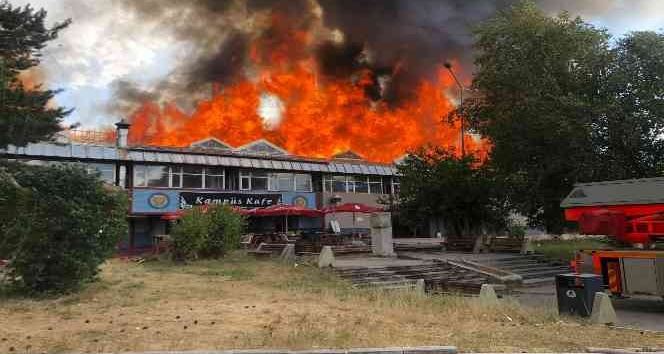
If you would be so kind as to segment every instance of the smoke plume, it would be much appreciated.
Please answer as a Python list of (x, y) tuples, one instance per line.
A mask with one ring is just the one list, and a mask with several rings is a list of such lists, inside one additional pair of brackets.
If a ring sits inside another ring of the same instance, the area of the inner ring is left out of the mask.
[[(308, 56), (316, 58), (321, 74), (339, 78), (349, 77), (360, 69), (369, 69), (376, 82), (389, 83), (389, 87), (369, 87), (366, 92), (372, 97), (395, 103), (411, 95), (415, 86), (423, 79), (435, 77), (437, 67), (445, 61), (454, 60), (462, 66), (456, 69), (467, 79), (470, 74), (472, 36), (469, 29), (473, 25), (493, 14), (498, 9), (507, 5), (510, 1), (421, 0), (417, 1), (383, 0), (255, 0), (199, 1), (185, 2), (173, 0), (165, 1), (150, 0), (138, 1), (123, 0), (123, 5), (142, 21), (158, 28), (167, 28), (177, 40), (187, 44), (188, 52), (169, 75), (148, 93), (137, 94), (136, 88), (124, 81), (115, 84), (117, 102), (115, 113), (134, 106), (147, 97), (159, 100), (175, 100), (186, 109), (196, 99), (208, 96), (215, 85), (223, 86), (243, 77), (251, 77), (252, 69), (248, 59), (251, 51), (251, 43), (258, 43), (261, 50), (258, 60), (268, 62), (275, 53), (280, 53), (294, 60)], [(314, 35), (311, 47), (281, 47), (292, 42), (290, 37), (301, 31)]]

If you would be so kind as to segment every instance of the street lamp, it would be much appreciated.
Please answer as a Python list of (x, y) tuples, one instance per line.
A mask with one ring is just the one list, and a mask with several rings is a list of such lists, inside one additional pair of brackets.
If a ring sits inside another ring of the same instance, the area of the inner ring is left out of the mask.
[[(449, 62), (445, 62), (444, 67), (448, 70), (455, 81), (459, 89), (459, 96), (460, 102), (459, 107), (463, 107), (463, 96), (464, 88), (452, 69), (452, 64)], [(460, 144), (461, 156), (465, 156), (464, 137), (464, 121), (463, 116), (459, 113), (460, 125)]]

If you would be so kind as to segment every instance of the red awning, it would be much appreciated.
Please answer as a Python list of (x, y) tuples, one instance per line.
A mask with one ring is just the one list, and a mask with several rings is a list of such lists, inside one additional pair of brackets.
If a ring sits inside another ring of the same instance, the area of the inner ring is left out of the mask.
[(320, 210), (291, 205), (285, 205), (281, 204), (268, 207), (251, 209), (246, 211), (247, 215), (252, 216), (298, 216), (315, 217), (319, 217), (323, 215), (323, 214)]
[(368, 214), (376, 212), (384, 211), (383, 209), (359, 203), (347, 203), (339, 205), (333, 206), (329, 206), (323, 209), (323, 213), (335, 213), (344, 212), (359, 213), (363, 213)]

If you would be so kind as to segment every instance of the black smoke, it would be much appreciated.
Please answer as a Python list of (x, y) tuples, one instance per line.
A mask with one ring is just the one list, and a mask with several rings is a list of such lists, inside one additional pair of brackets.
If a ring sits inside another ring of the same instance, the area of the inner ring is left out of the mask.
[[(135, 96), (136, 103), (147, 97), (156, 98), (165, 97), (186, 100), (209, 95), (209, 86), (217, 84), (224, 86), (245, 77), (251, 43), (258, 41), (269, 52), (271, 47), (278, 48), (291, 33), (270, 23), (269, 16), (279, 16), (287, 21), (277, 22), (294, 30), (306, 31), (321, 23), (327, 29), (343, 33), (344, 40), (321, 39), (312, 53), (305, 53), (303, 48), (288, 48), (287, 53), (295, 58), (304, 55), (314, 55), (324, 75), (339, 78), (350, 77), (360, 69), (370, 69), (377, 85), (367, 89), (367, 94), (374, 99), (398, 102), (412, 95), (417, 84), (424, 79), (433, 79), (437, 69), (444, 61), (453, 60), (458, 64), (457, 74), (467, 81), (472, 75), (472, 28), (517, 0), (203, 0), (191, 1), (169, 0), (122, 0), (128, 10), (133, 12), (141, 20), (159, 27), (170, 29), (178, 40), (187, 44), (189, 51), (174, 71), (150, 92)], [(117, 96), (122, 98), (123, 107), (131, 106), (132, 86), (123, 83), (116, 85)], [(556, 0), (540, 0), (546, 10), (558, 10)], [(379, 77), (389, 77), (389, 87), (378, 87)], [(566, 1), (567, 6), (574, 6), (574, 2)], [(263, 16), (254, 18), (258, 12)]]

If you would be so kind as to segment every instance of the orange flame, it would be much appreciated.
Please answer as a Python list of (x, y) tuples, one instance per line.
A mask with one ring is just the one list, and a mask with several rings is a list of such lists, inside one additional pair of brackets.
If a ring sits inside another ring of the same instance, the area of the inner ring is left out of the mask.
[[(133, 123), (129, 138), (131, 144), (167, 146), (187, 146), (194, 141), (214, 137), (233, 146), (239, 146), (263, 137), (296, 155), (326, 158), (351, 149), (369, 161), (391, 162), (413, 149), (430, 144), (459, 150), (460, 121), (449, 122), (447, 118), (455, 107), (444, 94), (453, 84), (452, 78), (441, 67), (434, 80), (423, 80), (417, 88), (412, 99), (395, 107), (371, 100), (365, 93), (366, 86), (374, 84), (370, 71), (360, 71), (350, 79), (330, 78), (320, 74), (315, 61), (306, 49), (311, 47), (313, 40), (308, 32), (282, 27), (288, 22), (273, 16), (277, 29), (286, 33), (287, 43), (258, 38), (249, 49), (249, 57), (259, 73), (255, 79), (245, 78), (214, 93), (213, 97), (199, 102), (195, 110), (188, 115), (173, 104), (160, 105), (147, 101), (133, 113), (129, 120)], [(281, 121), (275, 126), (267, 125), (258, 113), (262, 94), (277, 97), (282, 103)], [(483, 161), (489, 149), (489, 143), (466, 134), (464, 141), (467, 152), (476, 154)]]

